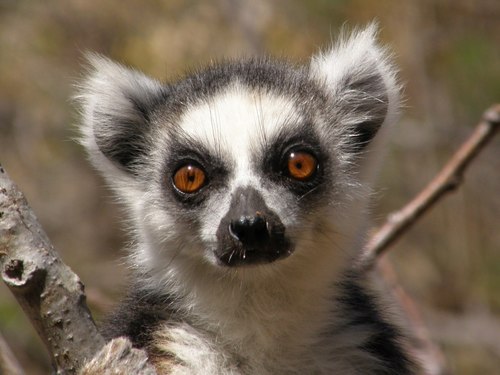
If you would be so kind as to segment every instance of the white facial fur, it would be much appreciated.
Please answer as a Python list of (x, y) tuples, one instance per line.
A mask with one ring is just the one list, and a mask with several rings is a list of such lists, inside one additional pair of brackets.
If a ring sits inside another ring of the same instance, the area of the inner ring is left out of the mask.
[[(266, 197), (266, 203), (279, 212), (285, 211), (285, 207), (275, 207), (279, 203), (277, 199), (272, 199), (273, 191), (262, 190), (262, 182), (250, 159), (253, 150), (258, 150), (262, 139), (271, 138), (283, 126), (289, 123), (301, 123), (301, 118), (293, 103), (285, 98), (263, 92), (251, 91), (236, 84), (225, 92), (187, 111), (180, 120), (179, 125), (183, 132), (191, 138), (209, 146), (214, 152), (221, 151), (233, 162), (234, 168), (231, 172), (231, 178), (228, 191), (223, 201), (217, 200), (217, 207), (213, 205), (213, 222), (205, 224), (201, 234), (208, 241), (215, 241), (215, 231), (220, 220), (227, 211), (230, 199), (236, 189), (240, 187), (253, 187)], [(288, 217), (282, 217), (286, 221)]]

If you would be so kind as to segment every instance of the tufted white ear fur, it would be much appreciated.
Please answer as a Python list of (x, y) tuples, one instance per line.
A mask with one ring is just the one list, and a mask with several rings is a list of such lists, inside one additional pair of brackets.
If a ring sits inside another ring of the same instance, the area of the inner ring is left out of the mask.
[(310, 65), (310, 76), (323, 87), (336, 107), (342, 109), (340, 114), (343, 125), (351, 128), (356, 131), (361, 149), (370, 142), (383, 123), (392, 123), (397, 116), (399, 105), (400, 88), (396, 78), (396, 70), (391, 61), (391, 55), (387, 50), (376, 43), (377, 31), (377, 24), (373, 23), (362, 30), (356, 30), (351, 33), (342, 32), (338, 41), (331, 48), (312, 57)]
[(138, 157), (148, 148), (149, 120), (150, 112), (162, 95), (162, 87), (159, 82), (150, 78), (139, 72), (127, 68), (108, 59), (95, 54), (86, 54), (89, 65), (87, 75), (80, 84), (77, 99), (81, 105), (82, 121), (80, 127), (81, 137), (80, 142), (85, 147), (94, 166), (100, 170), (103, 175), (113, 187), (125, 182), (131, 182)]

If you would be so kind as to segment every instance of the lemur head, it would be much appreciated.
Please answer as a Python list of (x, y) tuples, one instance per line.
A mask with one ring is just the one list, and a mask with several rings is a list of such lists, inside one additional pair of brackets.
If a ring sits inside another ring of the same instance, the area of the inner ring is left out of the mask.
[(365, 190), (361, 170), (374, 137), (383, 124), (392, 121), (398, 106), (398, 91), (393, 68), (384, 49), (375, 44), (375, 27), (371, 26), (342, 39), (327, 51), (313, 56), (309, 64), (297, 66), (264, 58), (230, 62), (214, 65), (174, 83), (164, 84), (99, 56), (90, 56), (90, 71), (81, 88), (80, 97), (83, 107), (82, 141), (94, 163), (128, 209), (138, 248), (134, 261), (148, 269), (165, 270), (178, 264), (204, 264), (220, 271), (263, 268), (312, 257), (319, 261), (329, 253), (345, 251), (339, 244), (349, 235), (347, 223), (359, 208)]

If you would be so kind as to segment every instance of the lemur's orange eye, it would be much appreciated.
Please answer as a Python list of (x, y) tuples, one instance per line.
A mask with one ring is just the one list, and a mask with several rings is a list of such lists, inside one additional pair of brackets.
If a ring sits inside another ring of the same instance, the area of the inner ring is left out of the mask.
[(309, 153), (302, 151), (297, 152), (290, 152), (288, 159), (288, 171), (291, 177), (297, 180), (304, 181), (312, 177), (317, 169), (318, 164), (317, 160), (314, 156)]
[(204, 186), (206, 180), (206, 176), (204, 171), (200, 168), (191, 164), (189, 164), (182, 167), (176, 171), (173, 177), (173, 183), (177, 189), (184, 193), (193, 193), (197, 191)]

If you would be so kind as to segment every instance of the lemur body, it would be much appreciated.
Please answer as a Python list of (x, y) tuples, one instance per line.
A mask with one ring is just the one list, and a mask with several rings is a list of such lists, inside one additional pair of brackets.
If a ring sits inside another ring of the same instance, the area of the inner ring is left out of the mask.
[(137, 347), (145, 348), (160, 373), (181, 374), (408, 374), (412, 372), (397, 329), (368, 287), (364, 276), (353, 271), (353, 264), (359, 254), (359, 227), (363, 220), (370, 190), (368, 160), (375, 143), (371, 141), (379, 129), (394, 121), (399, 103), (399, 89), (386, 51), (375, 43), (375, 30), (373, 26), (342, 39), (327, 52), (315, 55), (308, 66), (296, 66), (263, 58), (217, 64), (173, 84), (164, 84), (97, 56), (90, 57), (92, 67), (79, 95), (83, 104), (82, 140), (91, 158), (128, 209), (134, 240), (129, 259), (133, 274), (129, 295), (108, 319), (103, 331), (109, 338), (127, 335)]

